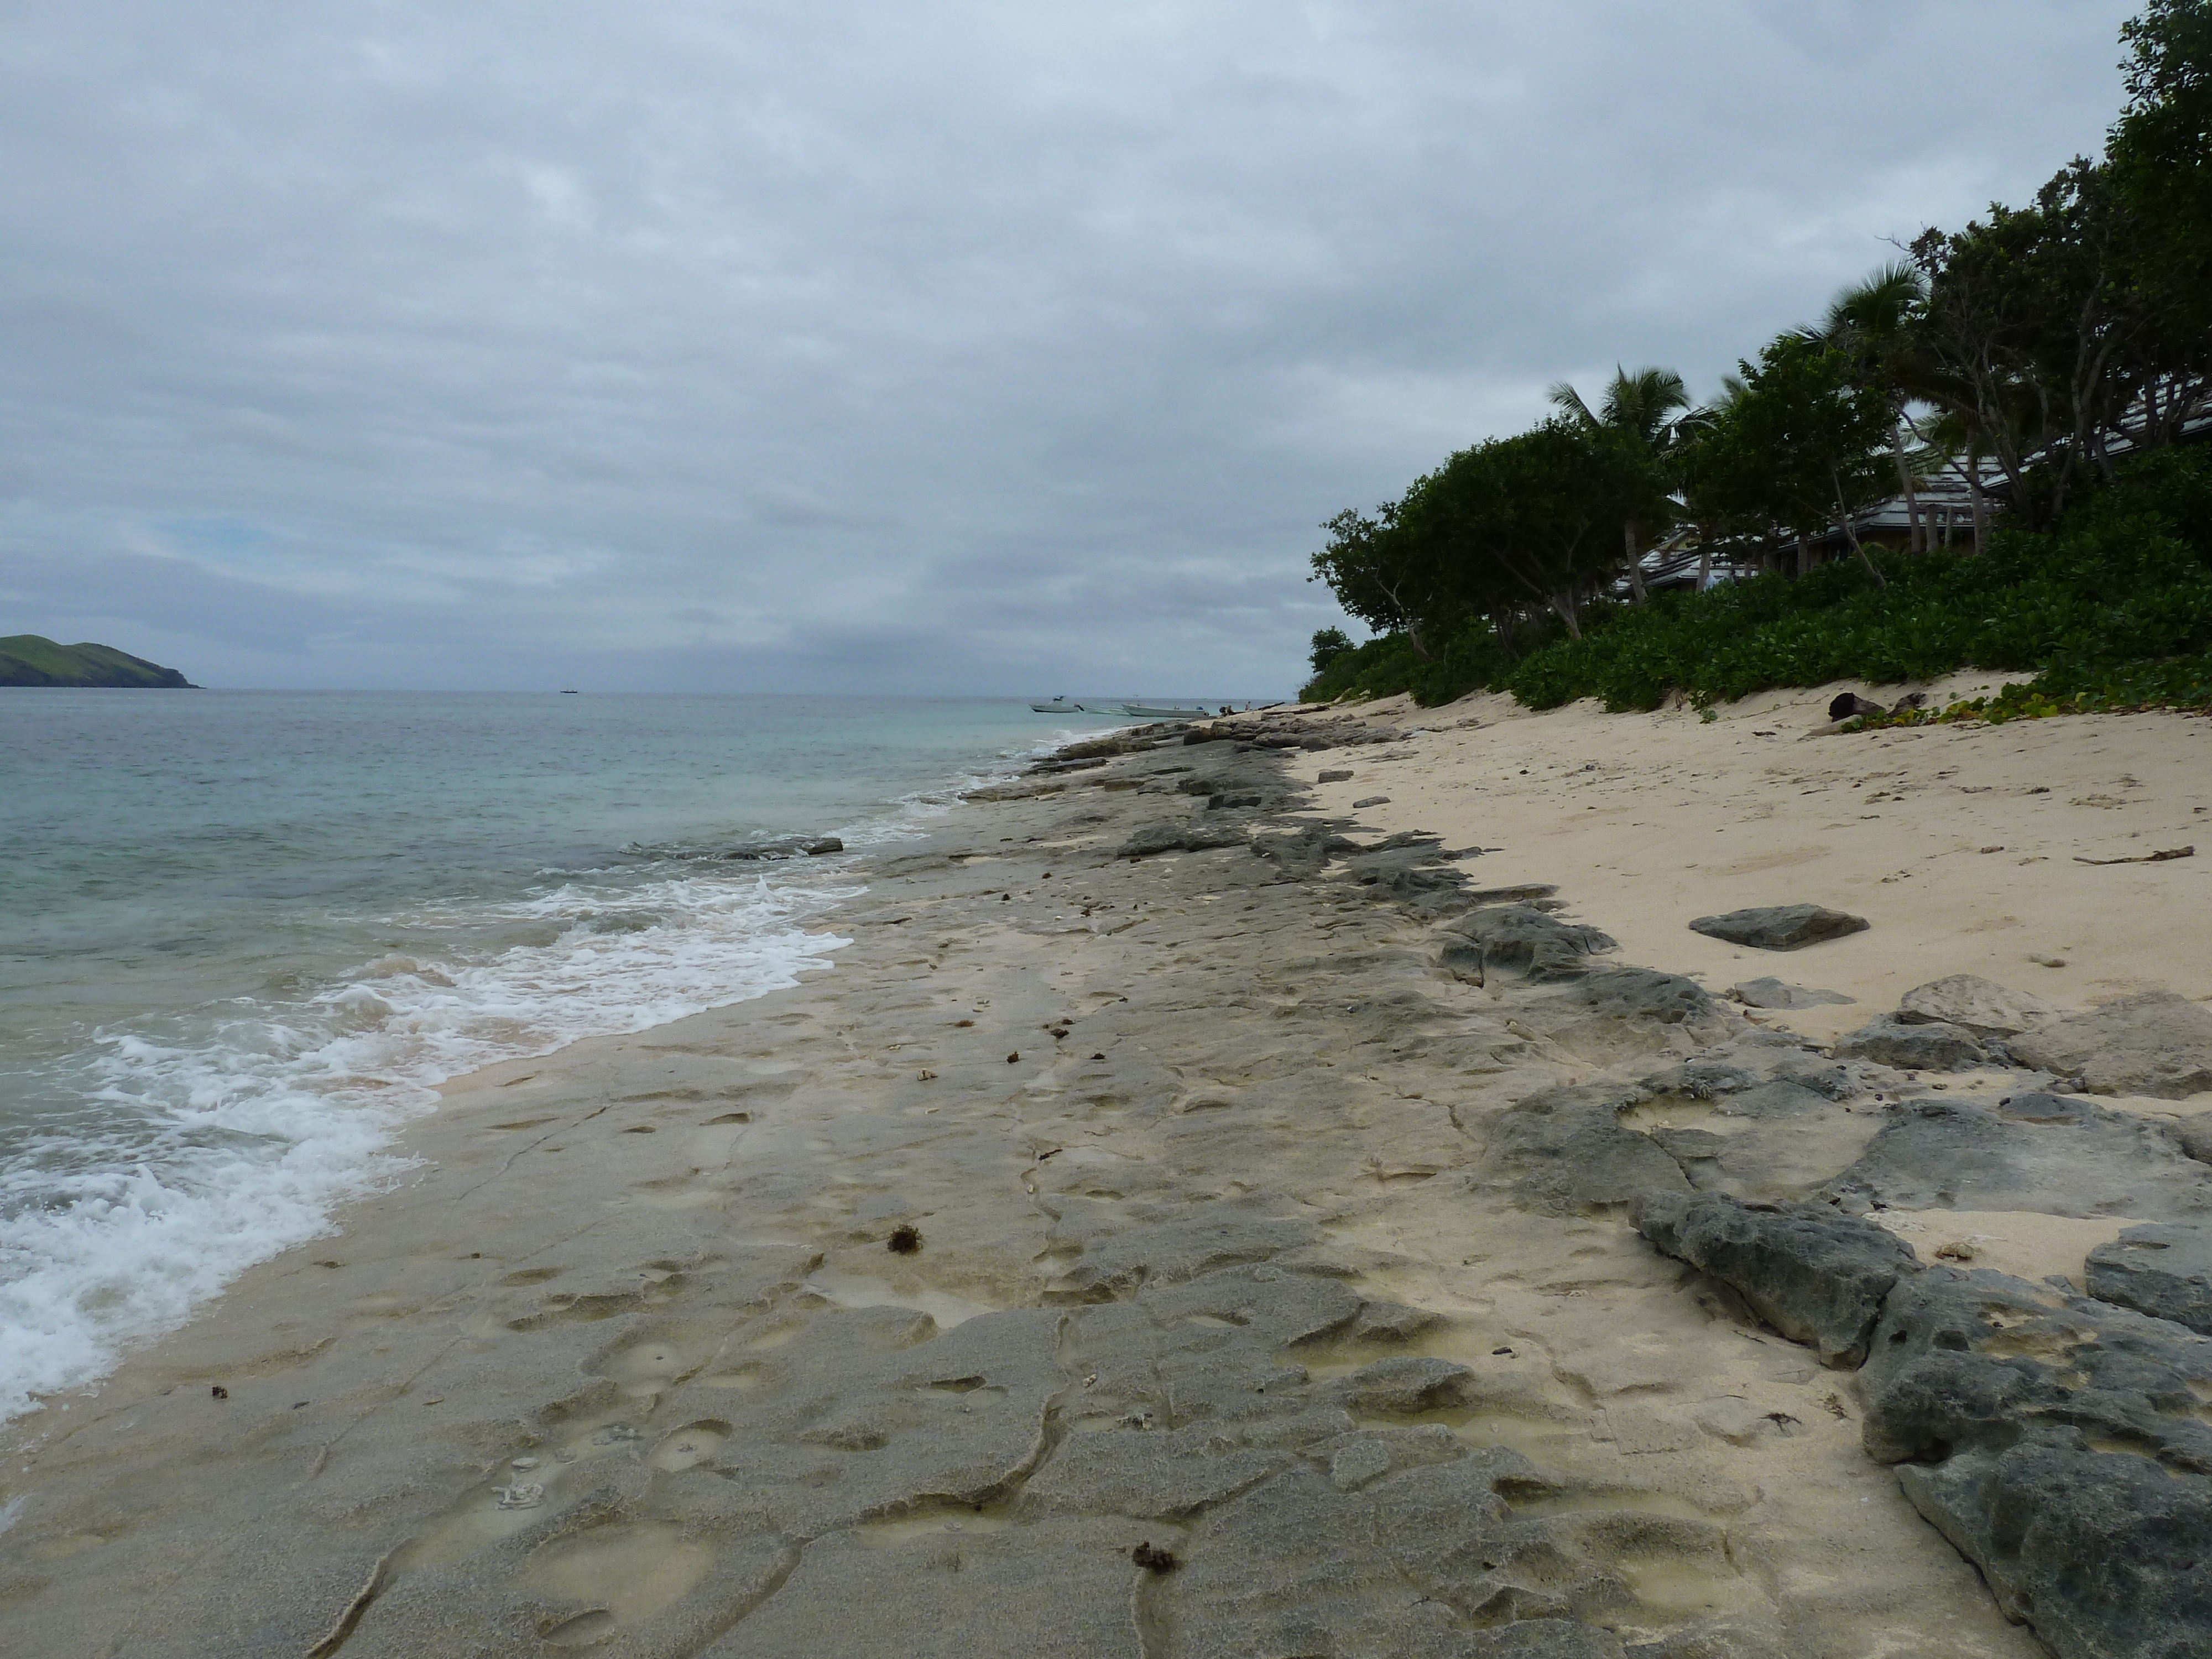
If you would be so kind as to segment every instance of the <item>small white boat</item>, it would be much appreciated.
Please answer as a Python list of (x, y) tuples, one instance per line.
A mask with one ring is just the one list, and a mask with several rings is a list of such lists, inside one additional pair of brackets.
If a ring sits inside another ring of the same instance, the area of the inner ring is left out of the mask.
[(1072, 702), (1063, 696), (1047, 702), (1033, 702), (1030, 706), (1033, 712), (1043, 714), (1074, 714), (1085, 712), (1082, 704)]
[(1132, 702), (1122, 705), (1121, 712), (1130, 717), (1144, 720), (1207, 720), (1214, 717), (1215, 711), (1206, 707), (1161, 705)]

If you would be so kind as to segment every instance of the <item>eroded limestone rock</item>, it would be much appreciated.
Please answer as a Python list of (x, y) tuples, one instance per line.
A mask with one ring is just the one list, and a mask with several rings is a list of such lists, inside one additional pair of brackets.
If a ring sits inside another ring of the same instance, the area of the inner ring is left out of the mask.
[(1828, 1183), (1825, 1194), (1850, 1210), (1897, 1209), (2033, 1210), (2074, 1218), (2109, 1215), (2177, 1220), (2212, 1214), (2212, 1188), (2203, 1166), (2186, 1157), (2166, 1126), (2068, 1097), (2032, 1092), (2002, 1099), (1994, 1109), (1962, 1100), (1920, 1098), (1901, 1103), (1856, 1162)]
[(1815, 1346), (1824, 1364), (1847, 1368), (1861, 1363), (1886, 1298), (1901, 1277), (1917, 1272), (1920, 1266), (1910, 1245), (1874, 1224), (1814, 1206), (1750, 1204), (1721, 1194), (1651, 1194), (1639, 1200), (1633, 1212), (1637, 1226), (1657, 1248), (1710, 1273), (1736, 1290), (1757, 1314), (1785, 1335)]
[(2090, 1250), (2086, 1261), (2086, 1287), (2094, 1297), (2179, 1324), (2201, 1334), (2212, 1334), (2212, 1227), (2202, 1223), (2152, 1224), (2128, 1229), (2117, 1239)]
[(1914, 988), (1901, 999), (1897, 1017), (1906, 1024), (1945, 1024), (1963, 1029), (1977, 1038), (2006, 1037), (2053, 1020), (2063, 1011), (2040, 998), (1973, 975), (1958, 973)]
[(2097, 1009), (2039, 1025), (2008, 1041), (2007, 1047), (2021, 1064), (2078, 1079), (2081, 1089), (2094, 1094), (2141, 1094), (2174, 1100), (2212, 1090), (2212, 1012), (2178, 994), (2159, 992), (2124, 998)]

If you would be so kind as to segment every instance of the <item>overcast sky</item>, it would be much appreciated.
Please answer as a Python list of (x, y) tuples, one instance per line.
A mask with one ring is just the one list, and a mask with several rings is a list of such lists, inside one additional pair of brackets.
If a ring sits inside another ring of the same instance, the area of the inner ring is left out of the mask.
[(2120, 100), (2117, 25), (2136, 7), (2100, 0), (12, 0), (0, 25), (0, 630), (111, 642), (216, 685), (1265, 695), (1294, 685), (1310, 632), (1341, 618), (1304, 572), (1322, 517), (1388, 498), (1453, 449), (1538, 417), (1547, 384), (1654, 362), (1680, 368), (1698, 392), (1922, 228), (2023, 197), (2073, 154), (2095, 151)]

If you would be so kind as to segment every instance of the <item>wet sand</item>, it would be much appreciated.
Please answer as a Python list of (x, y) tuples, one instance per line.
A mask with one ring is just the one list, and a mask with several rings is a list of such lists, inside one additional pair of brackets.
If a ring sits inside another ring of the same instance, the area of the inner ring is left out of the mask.
[[(2205, 725), (2159, 717), (1790, 744), (1802, 708), (1680, 716), (1525, 715), (1483, 702), (1364, 718), (1448, 728), (1379, 747), (1237, 757), (1267, 799), (1216, 810), (1180, 788), (1230, 746), (1161, 747), (1038, 782), (1051, 793), (961, 808), (929, 842), (875, 860), (866, 895), (824, 923), (850, 943), (809, 983), (631, 1037), (593, 1041), (465, 1079), (406, 1139), (415, 1177), (342, 1213), (336, 1233), (256, 1268), (189, 1326), (15, 1429), (0, 1480), (0, 1650), (27, 1655), (661, 1656), (1620, 1656), (1942, 1659), (2042, 1652), (1862, 1447), (1856, 1384), (1640, 1237), (1614, 1198), (1583, 1194), (1530, 1149), (1531, 1105), (1706, 1057), (1771, 1069), (1940, 973), (1981, 971), (2065, 1002), (2143, 982), (2206, 995), (2206, 941), (2173, 919), (2212, 862), (2060, 869), (2066, 846), (2163, 845), (2196, 817)], [(1704, 976), (1771, 972), (1859, 997), (1860, 1006), (1746, 1016), (1723, 1000), (1678, 1023), (1615, 1015), (1557, 986), (1442, 974), (1419, 897), (1298, 852), (1296, 831), (1326, 822), (1363, 845), (1405, 829), (1496, 851), (1425, 865), (1480, 887), (1540, 881), (1624, 945), (1617, 960)], [(1869, 914), (1868, 934), (1750, 963), (1683, 925), (1709, 910), (1803, 897)], [(2051, 1229), (1959, 1216), (2008, 1262), (2068, 1273), (2122, 1220)], [(1841, 1105), (1806, 1139), (1799, 1183), (1847, 1164), (1879, 1121)], [(1131, 831), (1162, 823), (1231, 830), (1231, 845), (1121, 860)], [(2026, 779), (2124, 802), (2039, 811)], [(1694, 1102), (1659, 1090), (1638, 1124), (1696, 1116)]]

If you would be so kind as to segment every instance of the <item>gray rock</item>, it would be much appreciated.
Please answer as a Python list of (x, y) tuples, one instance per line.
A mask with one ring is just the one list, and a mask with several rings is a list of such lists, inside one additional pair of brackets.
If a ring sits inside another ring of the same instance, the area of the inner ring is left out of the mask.
[(1834, 1103), (1826, 1094), (1790, 1079), (1777, 1078), (1750, 1089), (1724, 1096), (1715, 1101), (1716, 1115), (1778, 1122), (1802, 1120), (1826, 1113)]
[(1316, 781), (1322, 784), (1352, 780), (1354, 775), (1350, 769), (1328, 769), (1319, 771)]
[(1133, 859), (1175, 851), (1193, 852), (1244, 845), (1249, 842), (1249, 831), (1238, 826), (1196, 824), (1169, 821), (1138, 829), (1115, 852), (1115, 857)]
[(1578, 1085), (1546, 1091), (1524, 1099), (1500, 1115), (1492, 1128), (1483, 1164), (1485, 1180), (1506, 1188), (1517, 1203), (1539, 1212), (1561, 1215), (1599, 1212), (1630, 1204), (1648, 1190), (1689, 1194), (1691, 1185), (1680, 1164), (1650, 1137), (1619, 1124), (1619, 1109), (1643, 1097), (1639, 1091), (1606, 1085)]
[(1441, 1316), (1429, 1310), (1388, 1301), (1370, 1300), (1364, 1303), (1346, 1335), (1354, 1344), (1382, 1345), (1410, 1340), (1440, 1322)]
[(1607, 969), (1588, 975), (1568, 993), (1569, 1000), (1608, 1018), (1642, 1021), (1662, 1025), (1683, 1025), (1715, 1037), (1727, 1030), (1719, 1004), (1701, 987), (1688, 978), (1644, 968)]
[[(752, 842), (724, 851), (718, 856), (731, 860), (779, 860), (801, 855), (816, 856), (842, 852), (845, 847), (841, 838), (834, 836), (786, 838), (774, 841)], [(1020, 794), (1026, 796), (1031, 791), (1023, 790)]]
[(1254, 854), (1273, 863), (1286, 876), (1304, 880), (1319, 873), (1331, 860), (1360, 851), (1358, 842), (1317, 824), (1287, 834), (1261, 835), (1255, 837), (1251, 844)]
[[(1109, 1301), (1145, 1287), (1188, 1279), (1230, 1266), (1265, 1261), (1278, 1252), (1313, 1243), (1322, 1236), (1316, 1224), (1301, 1218), (1271, 1217), (1226, 1201), (1201, 1209), (1190, 1218), (1080, 1237), (1080, 1257), (1046, 1290), (1046, 1301), (1063, 1304)], [(1072, 1211), (1053, 1233), (1055, 1243), (1066, 1237)]]
[(2002, 1101), (1995, 1109), (1968, 1102), (1921, 1098), (1902, 1103), (1856, 1161), (1827, 1184), (1823, 1195), (1856, 1212), (1878, 1207), (1908, 1209), (2027, 1210), (2079, 1218), (2119, 1215), (2160, 1220), (2184, 1220), (2212, 1214), (2212, 1176), (2184, 1153), (2165, 1126), (2063, 1096), (2026, 1092)]
[(2212, 1340), (2176, 1324), (1986, 1270), (1962, 1272), (1938, 1266), (1899, 1280), (1883, 1306), (1861, 1381), (1868, 1410), (1861, 1431), (1866, 1451), (1881, 1462), (1935, 1462), (1958, 1450), (2002, 1450), (2025, 1439), (2060, 1445), (2078, 1444), (2081, 1437), (2125, 1447), (2178, 1473), (2212, 1475), (2212, 1428), (2197, 1416), (2198, 1393), (2212, 1385)]
[[(1208, 1513), (1194, 1529), (1186, 1566), (1164, 1581), (1164, 1619), (1179, 1659), (1291, 1659), (1292, 1656), (1389, 1656), (1391, 1659), (1620, 1659), (1618, 1640), (1580, 1615), (1626, 1608), (1620, 1580), (1565, 1517), (1516, 1522), (1497, 1493), (1498, 1484), (1533, 1485), (1525, 1461), (1493, 1450), (1406, 1469), (1343, 1490), (1317, 1470), (1291, 1469)], [(1642, 1516), (1686, 1535), (1641, 1538), (1642, 1553), (1665, 1556), (1700, 1549), (1718, 1529)]]
[(1818, 1091), (1832, 1101), (1846, 1101), (1865, 1091), (1861, 1083), (1846, 1066), (1826, 1063), (1808, 1057), (1790, 1056), (1775, 1064), (1776, 1076)]
[(1229, 1323), (1275, 1349), (1311, 1340), (1350, 1326), (1364, 1310), (1362, 1298), (1341, 1283), (1330, 1278), (1289, 1272), (1273, 1265), (1259, 1264), (1227, 1268), (1145, 1291), (1141, 1302), (1163, 1325), (1196, 1319)]
[(2172, 1324), (1985, 1272), (1963, 1273), (1936, 1268), (1901, 1282), (1888, 1298), (1863, 1378), (1864, 1446), (1877, 1460), (1898, 1464), (1901, 1486), (1916, 1508), (1978, 1568), (2006, 1615), (2027, 1624), (2061, 1659), (2182, 1659), (2212, 1650), (2212, 1434), (2196, 1417), (2198, 1396), (2212, 1382), (2212, 1342)]
[(1346, 872), (1352, 881), (1375, 890), (1371, 896), (1407, 898), (1425, 893), (1454, 890), (1465, 884), (1463, 874), (1446, 866), (1435, 837), (1394, 837), (1349, 860)]
[(2212, 1334), (2212, 1226), (2200, 1224), (2155, 1224), (2128, 1229), (2118, 1240), (2095, 1247), (2086, 1259), (2086, 1287), (2092, 1297), (2187, 1327), (2201, 1334)]
[(1147, 1519), (1176, 1519), (1216, 1504), (1280, 1471), (1292, 1461), (1287, 1452), (1223, 1447), (1214, 1428), (1207, 1426), (1168, 1431), (1145, 1431), (1133, 1427), (1066, 1436), (1042, 1469), (1026, 1484), (1023, 1496), (1024, 1509), (1125, 1515)]
[(1527, 905), (1511, 904), (1474, 909), (1443, 925), (1443, 930), (1463, 939), (1480, 953), (1474, 966), (1478, 984), (1490, 973), (1516, 974), (1538, 981), (1580, 978), (1590, 969), (1589, 956), (1618, 949), (1617, 942), (1598, 929), (1565, 922)]
[(1352, 810), (1359, 810), (1389, 803), (1389, 797), (1382, 795), (1375, 795), (1355, 800), (1352, 804)]
[(1960, 1027), (1978, 1038), (2005, 1037), (2049, 1022), (2063, 1012), (2040, 998), (1972, 975), (1958, 974), (1931, 981), (1910, 990), (1901, 1000), (1896, 1018), (1907, 1024), (1946, 1024)]
[(1902, 1070), (1961, 1071), (1987, 1063), (1992, 1056), (1972, 1033), (1959, 1026), (1934, 1023), (1907, 1024), (1895, 1015), (1886, 1015), (1838, 1040), (1832, 1051), (1836, 1058), (1867, 1060)]
[(1555, 884), (1522, 884), (1469, 890), (1464, 896), (1471, 905), (1483, 906), (1515, 903), (1534, 903), (1555, 897), (1559, 889)]
[(1625, 1651), (1616, 1636), (1603, 1628), (1564, 1619), (1534, 1619), (1472, 1633), (1462, 1650), (1467, 1659), (1620, 1659)]
[(1785, 1079), (1775, 1079), (1753, 1088), (1714, 1099), (1711, 1115), (1698, 1127), (1648, 1131), (1681, 1164), (1695, 1189), (1724, 1194), (1743, 1200), (1794, 1203), (1806, 1200), (1836, 1173), (1859, 1158), (1881, 1125), (1878, 1113), (1845, 1110), (1820, 1092)]
[(2002, 1612), (2029, 1626), (2060, 1659), (2192, 1659), (2212, 1650), (2212, 1480), (2169, 1475), (2142, 1458), (2071, 1446), (2033, 1444), (1954, 1455), (1935, 1467), (1903, 1466), (1898, 1473), (1907, 1498), (1980, 1571)]
[(1834, 992), (1787, 984), (1777, 978), (1768, 976), (1744, 981), (1729, 988), (1728, 996), (1747, 1006), (1763, 1009), (1796, 1009), (1825, 1005), (1850, 1005), (1856, 1000)]
[(945, 1513), (942, 1525), (884, 1548), (844, 1532), (809, 1543), (786, 1581), (759, 1608), (701, 1653), (701, 1659), (790, 1659), (790, 1656), (834, 1650), (842, 1659), (1032, 1659), (1042, 1654), (1135, 1656), (1144, 1648), (1132, 1613), (1133, 1590), (1141, 1574), (1124, 1553), (1142, 1537), (1126, 1522), (1052, 1517), (1000, 1531), (965, 1530), (957, 1513)]
[(1484, 951), (1479, 945), (1462, 938), (1447, 938), (1438, 948), (1435, 960), (1437, 968), (1447, 976), (1480, 987), (1486, 982)]
[(1640, 1086), (1652, 1094), (1680, 1094), (1697, 1100), (1710, 1100), (1721, 1096), (1752, 1089), (1761, 1081), (1757, 1073), (1716, 1059), (1698, 1059), (1643, 1078)]
[(2011, 1040), (2007, 1046), (2019, 1063), (2062, 1076), (2078, 1077), (2085, 1091), (2101, 1094), (2139, 1094), (2174, 1100), (2212, 1090), (2212, 1012), (2175, 994), (2161, 992), (2124, 998), (2093, 1011), (2040, 1025)]
[(1731, 943), (1773, 951), (1792, 950), (1865, 930), (1870, 925), (1863, 918), (1809, 903), (1787, 906), (1753, 908), (1693, 920), (1689, 925), (1692, 930)]
[(1328, 1449), (1330, 1483), (1339, 1490), (1352, 1490), (1400, 1469), (1459, 1460), (1468, 1455), (1470, 1448), (1443, 1424), (1433, 1424), (1402, 1428), (1364, 1429), (1340, 1437)]
[(1474, 1374), (1465, 1365), (1432, 1357), (1395, 1356), (1374, 1362), (1337, 1382), (1334, 1392), (1344, 1407), (1356, 1414), (1378, 1413), (1407, 1415), (1463, 1405)]
[(1810, 1206), (1745, 1203), (1723, 1194), (1686, 1195), (1656, 1192), (1639, 1200), (1633, 1212), (1637, 1226), (1656, 1247), (1730, 1285), (1760, 1317), (1790, 1339), (1815, 1346), (1825, 1365), (1846, 1368), (1861, 1363), (1885, 1298), (1900, 1278), (1919, 1269), (1911, 1249), (1893, 1235), (1868, 1221)]

